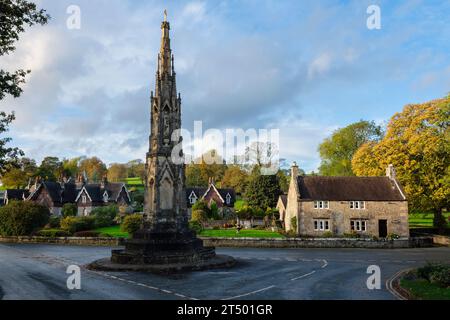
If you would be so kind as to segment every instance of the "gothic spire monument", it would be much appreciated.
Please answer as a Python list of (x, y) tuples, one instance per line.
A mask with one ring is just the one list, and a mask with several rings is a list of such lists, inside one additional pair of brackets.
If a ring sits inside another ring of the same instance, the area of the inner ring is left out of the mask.
[[(185, 190), (185, 168), (181, 161), (174, 161), (172, 150), (181, 143), (181, 139), (173, 139), (174, 133), (181, 128), (181, 95), (177, 92), (176, 77), (170, 39), (170, 27), (165, 10), (164, 19), (161, 25), (162, 33), (160, 51), (158, 55), (155, 83), (155, 91), (151, 93), (150, 106), (150, 125), (149, 150), (146, 156), (145, 198), (144, 213), (144, 221), (141, 229), (133, 234), (132, 238), (125, 242), (125, 250), (113, 250), (111, 259), (105, 259), (94, 262), (89, 266), (94, 269), (113, 270), (143, 270), (147, 271), (198, 270), (216, 267), (228, 267), (234, 265), (235, 261), (232, 257), (216, 255), (214, 248), (203, 247), (203, 241), (197, 238), (194, 231), (189, 229)], [(182, 152), (174, 156), (182, 157)]]

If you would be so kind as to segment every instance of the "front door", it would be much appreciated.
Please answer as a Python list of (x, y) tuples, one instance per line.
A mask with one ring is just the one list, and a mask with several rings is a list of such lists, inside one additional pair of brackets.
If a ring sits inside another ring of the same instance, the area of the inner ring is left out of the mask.
[(387, 237), (387, 220), (379, 220), (379, 236), (380, 238), (384, 238)]

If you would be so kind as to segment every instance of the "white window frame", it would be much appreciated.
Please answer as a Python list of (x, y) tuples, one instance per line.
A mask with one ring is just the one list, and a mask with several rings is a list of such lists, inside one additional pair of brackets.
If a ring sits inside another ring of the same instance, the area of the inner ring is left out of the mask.
[(229, 205), (231, 204), (231, 198), (232, 198), (230, 194), (228, 193), (227, 192), (226, 199), (226, 204)]
[(81, 197), (83, 205), (84, 204), (88, 203), (87, 202), (87, 197), (84, 193)]
[(314, 230), (317, 231), (329, 231), (330, 229), (330, 220), (328, 219), (314, 219), (313, 222), (314, 226)]
[(196, 203), (198, 199), (194, 192), (191, 192), (190, 196), (189, 197), (190, 204), (192, 205)]
[(350, 201), (349, 204), (350, 209), (357, 210), (365, 210), (366, 206), (365, 205), (365, 201)]
[(352, 219), (350, 223), (351, 231), (364, 232), (368, 231), (367, 230), (367, 220), (365, 219)]
[(329, 201), (323, 200), (318, 200), (314, 201), (314, 209), (322, 210), (323, 209), (329, 209)]

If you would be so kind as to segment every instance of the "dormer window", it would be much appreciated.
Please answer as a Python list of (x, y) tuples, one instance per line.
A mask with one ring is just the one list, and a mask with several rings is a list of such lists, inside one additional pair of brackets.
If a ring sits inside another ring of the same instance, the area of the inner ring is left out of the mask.
[(191, 205), (195, 204), (197, 202), (198, 198), (194, 192), (192, 191), (189, 197), (189, 201)]
[(231, 204), (231, 195), (228, 193), (226, 196), (226, 204), (229, 205)]
[(314, 201), (314, 209), (329, 209), (329, 202), (327, 201)]
[(105, 190), (105, 193), (103, 195), (103, 200), (106, 204), (108, 202), (109, 198), (109, 196), (107, 192)]

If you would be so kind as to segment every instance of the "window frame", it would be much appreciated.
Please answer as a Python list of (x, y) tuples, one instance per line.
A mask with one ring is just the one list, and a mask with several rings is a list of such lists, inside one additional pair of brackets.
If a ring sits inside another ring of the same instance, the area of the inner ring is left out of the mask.
[(329, 201), (327, 200), (315, 200), (314, 203), (314, 209), (319, 210), (325, 210), (329, 209)]
[(351, 231), (362, 232), (367, 232), (367, 225), (368, 220), (366, 219), (351, 219), (350, 222), (350, 229)]
[(330, 231), (330, 219), (313, 219), (313, 223), (314, 231), (319, 231), (323, 232)]
[(365, 201), (349, 201), (349, 208), (353, 210), (365, 210), (366, 208)]

